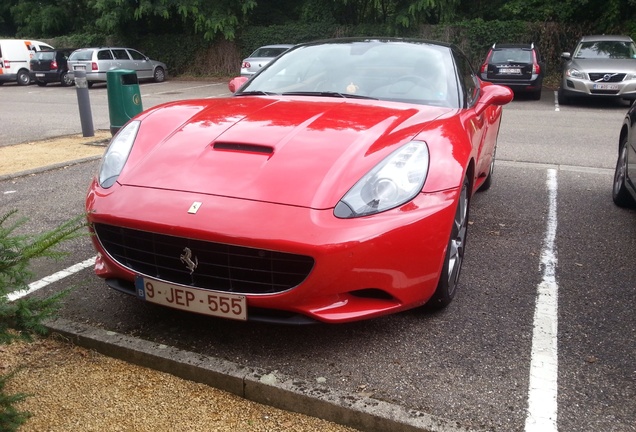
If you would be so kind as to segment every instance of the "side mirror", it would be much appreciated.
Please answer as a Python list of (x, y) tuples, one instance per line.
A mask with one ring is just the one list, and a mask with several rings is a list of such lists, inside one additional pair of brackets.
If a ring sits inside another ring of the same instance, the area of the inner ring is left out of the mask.
[(228, 87), (230, 91), (230, 92), (234, 93), (249, 79), (246, 77), (235, 77), (228, 83)]
[(560, 57), (564, 60), (570, 60), (571, 58), (571, 53), (569, 52), (562, 52)]
[(484, 112), (489, 106), (494, 105), (501, 106), (510, 103), (513, 99), (514, 94), (510, 88), (500, 85), (484, 85), (481, 90), (482, 92), (478, 101), (475, 107), (476, 114), (478, 115)]

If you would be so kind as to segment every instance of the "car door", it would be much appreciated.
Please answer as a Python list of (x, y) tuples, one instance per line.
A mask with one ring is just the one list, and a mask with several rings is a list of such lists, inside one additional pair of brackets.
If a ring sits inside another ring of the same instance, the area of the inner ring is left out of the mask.
[(134, 70), (134, 63), (128, 54), (126, 49), (120, 48), (112, 48), (111, 50), (113, 54), (116, 69), (123, 69)]
[(113, 56), (113, 54), (110, 49), (100, 49), (97, 53), (97, 60), (98, 70), (101, 72), (106, 72), (113, 69), (117, 68), (117, 63)]
[(476, 176), (485, 175), (489, 170), (491, 158), (493, 154), (497, 136), (492, 133), (488, 133), (488, 126), (491, 122), (494, 107), (490, 107), (485, 111), (477, 115), (474, 108), (481, 95), (481, 84), (468, 60), (463, 54), (455, 50), (453, 52), (457, 69), (464, 100), (464, 112), (461, 117), (472, 144), (477, 163), (476, 170)]
[(132, 59), (133, 65), (133, 69), (136, 70), (139, 79), (148, 79), (153, 78), (153, 66), (151, 61), (143, 54), (133, 49), (128, 49), (127, 51)]

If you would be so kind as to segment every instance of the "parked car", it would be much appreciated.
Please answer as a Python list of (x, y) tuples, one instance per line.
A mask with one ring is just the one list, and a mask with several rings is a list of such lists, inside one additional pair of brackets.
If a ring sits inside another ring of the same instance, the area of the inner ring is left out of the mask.
[(277, 45), (269, 45), (263, 46), (257, 49), (247, 58), (242, 61), (240, 74), (243, 76), (250, 77), (275, 58), (292, 47), (294, 45), (286, 44), (279, 44)]
[(573, 98), (582, 97), (636, 99), (636, 46), (631, 38), (627, 36), (607, 35), (582, 36), (573, 52), (563, 52), (560, 58), (564, 59), (562, 78), (558, 93), (558, 103), (563, 104), (569, 104)]
[(509, 87), (515, 92), (529, 93), (536, 100), (541, 99), (542, 84), (545, 72), (545, 63), (537, 47), (532, 44), (493, 44), (480, 68), (480, 74), (482, 80)]
[(29, 65), (30, 60), (36, 52), (47, 49), (54, 49), (51, 45), (36, 40), (14, 39), (0, 39), (0, 86), (6, 82), (17, 82), (18, 85), (29, 85), (31, 80)]
[(636, 104), (632, 104), (624, 119), (619, 136), (618, 155), (614, 177), (612, 195), (614, 203), (620, 207), (635, 208), (636, 206)]
[(63, 86), (69, 86), (75, 84), (68, 72), (68, 58), (75, 49), (54, 49), (36, 52), (30, 61), (31, 79), (39, 86), (45, 86), (49, 83), (59, 83)]
[(151, 59), (137, 50), (129, 48), (111, 47), (102, 47), (98, 48), (84, 48), (74, 51), (71, 55), (68, 62), (71, 76), (74, 78), (73, 73), (75, 67), (85, 67), (88, 86), (90, 87), (96, 82), (107, 82), (107, 71), (115, 69), (124, 69), (136, 71), (139, 80), (152, 80), (156, 82), (163, 82), (167, 76), (167, 67), (164, 63)]
[(450, 303), (456, 292), (466, 244), (470, 203), (474, 192), (491, 186), (502, 107), (513, 99), (510, 88), (482, 82), (457, 47), (441, 43), (398, 39), (345, 38), (302, 44), (287, 51), (250, 79), (238, 76), (231, 83), (241, 88), (231, 97), (181, 101), (153, 107), (134, 118), (113, 137), (88, 192), (85, 208), (97, 257), (94, 271), (111, 287), (153, 303), (196, 313), (240, 320), (262, 320), (291, 323), (344, 322), (380, 316), (428, 304), (440, 308)]

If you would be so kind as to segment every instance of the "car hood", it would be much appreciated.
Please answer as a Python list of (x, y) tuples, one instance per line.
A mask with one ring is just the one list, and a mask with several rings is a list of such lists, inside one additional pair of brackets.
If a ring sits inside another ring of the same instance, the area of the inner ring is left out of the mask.
[(204, 101), (184, 101), (151, 110), (140, 117), (142, 121), (134, 148), (118, 180), (120, 184), (137, 187), (166, 189), (315, 208), (331, 208), (369, 170), (399, 146), (409, 141), (433, 120), (456, 111), (455, 109), (346, 99), (303, 98), (299, 100), (280, 98), (242, 96), (223, 99), (208, 99)]
[(636, 73), (636, 59), (573, 59), (571, 63), (571, 67), (590, 73), (590, 72), (603, 73)]

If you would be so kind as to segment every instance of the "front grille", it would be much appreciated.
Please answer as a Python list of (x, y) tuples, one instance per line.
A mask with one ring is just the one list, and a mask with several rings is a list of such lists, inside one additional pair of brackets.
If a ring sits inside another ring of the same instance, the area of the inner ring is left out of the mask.
[[(589, 76), (591, 81), (598, 82), (621, 82), (625, 78), (626, 74), (622, 73), (618, 74), (608, 73), (590, 73)], [(607, 80), (603, 80), (606, 75), (608, 78)]]
[[(309, 274), (314, 264), (313, 258), (306, 256), (197, 240), (165, 235), (95, 223), (94, 230), (101, 244), (110, 256), (121, 265), (138, 273), (165, 281), (204, 289), (247, 294), (268, 294), (281, 292), (299, 285)], [(187, 253), (186, 247), (191, 251), (190, 260), (198, 264), (192, 275), (186, 265), (185, 256), (183, 262), (181, 257)]]

